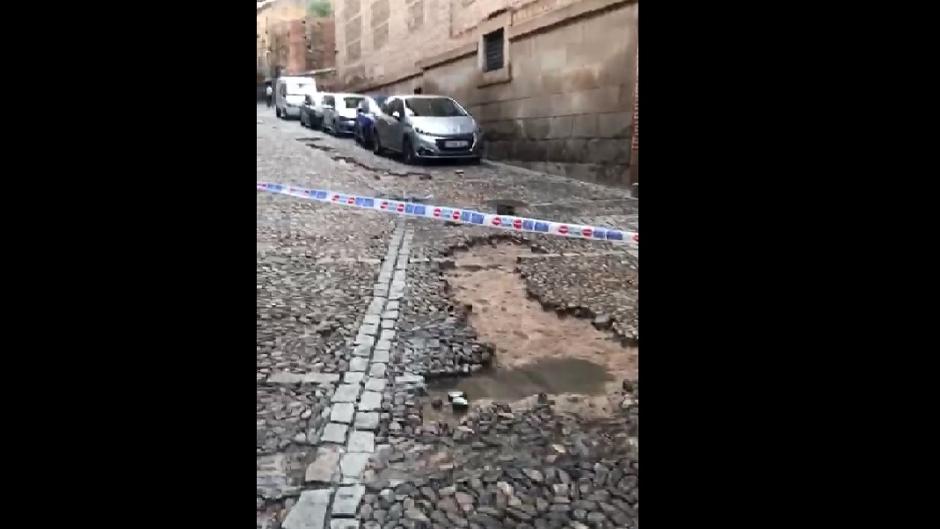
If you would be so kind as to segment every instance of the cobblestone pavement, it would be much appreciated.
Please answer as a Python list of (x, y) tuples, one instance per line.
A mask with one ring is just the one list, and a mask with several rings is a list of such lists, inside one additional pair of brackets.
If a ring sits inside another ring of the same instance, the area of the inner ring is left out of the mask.
[[(469, 309), (455, 300), (443, 271), (454, 266), (454, 254), (482, 244), (516, 243), (532, 250), (518, 259), (516, 270), (528, 293), (546, 309), (589, 319), (613, 339), (638, 344), (636, 316), (638, 269), (636, 252), (609, 243), (507, 233), (480, 227), (450, 225), (304, 201), (288, 196), (257, 192), (257, 527), (290, 529), (351, 528), (608, 528), (637, 526), (637, 446), (638, 386), (633, 380), (605, 396), (614, 412), (605, 417), (589, 418), (566, 412), (553, 395), (543, 394), (513, 403), (483, 402), (451, 420), (430, 420), (428, 406), (443, 413), (453, 405), (428, 395), (427, 379), (448, 375), (481, 376), (494, 362), (494, 346), (481, 341), (468, 321)], [(257, 179), (373, 196), (417, 198), (435, 204), (495, 211), (495, 200), (511, 200), (518, 215), (637, 230), (638, 204), (627, 192), (496, 164), (407, 166), (394, 159), (376, 156), (352, 142), (300, 127), (300, 122), (276, 120), (272, 110), (259, 106), (257, 120)]]

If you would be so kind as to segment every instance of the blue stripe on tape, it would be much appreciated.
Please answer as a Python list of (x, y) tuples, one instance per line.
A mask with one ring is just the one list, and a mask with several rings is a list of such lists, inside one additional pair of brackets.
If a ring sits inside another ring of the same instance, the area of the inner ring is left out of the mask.
[(415, 205), (414, 212), (415, 215), (419, 215), (423, 216), (427, 213), (426, 212), (425, 206), (421, 205)]

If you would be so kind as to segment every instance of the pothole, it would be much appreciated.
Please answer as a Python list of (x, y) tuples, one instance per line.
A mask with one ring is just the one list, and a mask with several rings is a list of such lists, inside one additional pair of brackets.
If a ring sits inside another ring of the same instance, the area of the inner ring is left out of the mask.
[(515, 199), (511, 199), (497, 198), (498, 199), (493, 199), (486, 202), (488, 206), (495, 208), (497, 215), (516, 215), (518, 211), (528, 206), (526, 203)]
[(528, 297), (525, 282), (515, 270), (517, 257), (532, 254), (526, 245), (501, 243), (494, 246), (482, 245), (455, 253), (455, 267), (446, 274), (456, 300), (471, 307), (469, 321), (481, 340), (492, 344), (496, 350), (492, 367), (468, 377), (434, 381), (430, 388), (431, 399), (442, 398), (444, 402), (442, 415), (450, 414), (446, 396), (447, 391), (457, 390), (465, 392), (472, 404), (481, 400), (517, 401), (542, 393), (554, 396), (557, 401), (572, 411), (603, 412), (606, 407), (606, 396), (620, 389), (624, 379), (636, 380), (638, 347), (624, 347), (611, 333), (596, 329), (590, 319), (568, 317), (543, 308), (539, 302)]
[(306, 147), (307, 146), (314, 149), (319, 150), (326, 152), (331, 152), (335, 150), (331, 147), (326, 145), (322, 145), (311, 142), (306, 143)]
[[(386, 175), (406, 178), (410, 176), (416, 176), (421, 180), (430, 180), (432, 175), (425, 172), (386, 170), (368, 165), (351, 156), (339, 154), (330, 154), (331, 159), (341, 164), (345, 163), (357, 166), (373, 173), (376, 179), (379, 179), (383, 174)], [(323, 144), (317, 143), (321, 138), (309, 137), (295, 139), (304, 143), (308, 147), (328, 153), (336, 152), (336, 148)]]

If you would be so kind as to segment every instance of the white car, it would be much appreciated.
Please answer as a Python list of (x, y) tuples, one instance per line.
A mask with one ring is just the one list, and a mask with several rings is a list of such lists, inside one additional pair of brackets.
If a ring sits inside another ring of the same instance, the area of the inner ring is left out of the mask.
[(357, 109), (360, 103), (366, 97), (360, 94), (344, 93), (332, 93), (324, 96), (323, 101), (322, 129), (335, 135), (342, 134), (353, 134), (357, 115)]

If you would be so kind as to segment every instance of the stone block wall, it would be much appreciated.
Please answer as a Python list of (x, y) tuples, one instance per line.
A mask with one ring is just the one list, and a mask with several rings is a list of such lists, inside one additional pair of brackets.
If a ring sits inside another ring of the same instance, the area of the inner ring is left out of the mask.
[[(382, 6), (380, 23), (389, 25), (389, 34), (381, 49), (362, 56), (350, 63), (338, 58), (339, 76), (349, 90), (410, 94), (419, 85), (426, 94), (436, 93), (456, 98), (478, 119), (487, 134), (487, 157), (547, 172), (610, 185), (629, 186), (635, 58), (637, 2), (633, 0), (419, 0), (344, 0)], [(491, 80), (481, 71), (477, 46), (481, 35), (501, 26), (508, 36), (507, 69), (499, 79)], [(424, 22), (417, 22), (418, 5), (435, 5), (446, 8), (434, 13), (424, 7)], [(355, 15), (371, 21), (371, 10)]]

